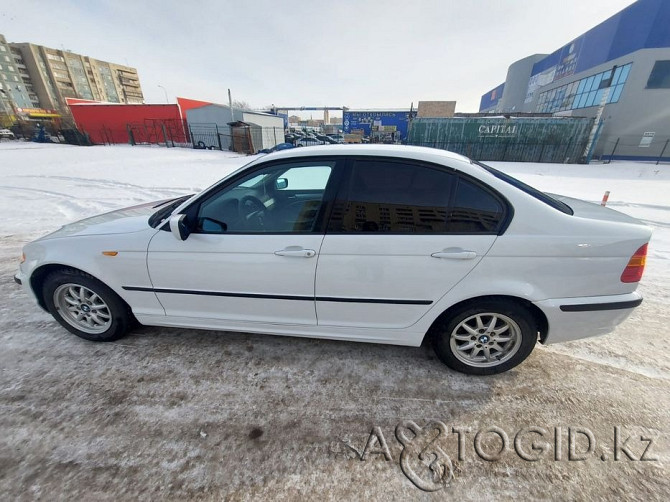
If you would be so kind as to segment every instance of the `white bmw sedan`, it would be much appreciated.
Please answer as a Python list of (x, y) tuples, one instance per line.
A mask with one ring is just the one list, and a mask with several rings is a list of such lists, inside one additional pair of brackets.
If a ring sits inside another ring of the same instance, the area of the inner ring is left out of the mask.
[(65, 328), (86, 340), (113, 341), (126, 334), (134, 319), (145, 325), (214, 329), (416, 346), (429, 339), (440, 359), (454, 370), (472, 374), (495, 374), (514, 368), (530, 354), (537, 342), (554, 343), (607, 333), (623, 321), (642, 300), (635, 291), (643, 272), (650, 229), (633, 218), (589, 202), (542, 193), (499, 171), (450, 152), (417, 147), (336, 145), (288, 150), (261, 157), (197, 195), (132, 207), (76, 222), (26, 245), (16, 281)]

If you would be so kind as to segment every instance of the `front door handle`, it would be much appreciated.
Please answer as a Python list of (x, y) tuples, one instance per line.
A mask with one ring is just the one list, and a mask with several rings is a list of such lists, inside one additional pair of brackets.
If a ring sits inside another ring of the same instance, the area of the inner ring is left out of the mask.
[(306, 249), (299, 247), (295, 246), (291, 246), (284, 249), (280, 250), (274, 252), (275, 255), (280, 256), (295, 257), (299, 257), (310, 258), (316, 256), (316, 251), (311, 249)]
[(477, 253), (473, 251), (460, 249), (454, 250), (447, 250), (440, 252), (432, 253), (431, 256), (435, 258), (445, 259), (466, 260), (474, 259), (477, 255)]

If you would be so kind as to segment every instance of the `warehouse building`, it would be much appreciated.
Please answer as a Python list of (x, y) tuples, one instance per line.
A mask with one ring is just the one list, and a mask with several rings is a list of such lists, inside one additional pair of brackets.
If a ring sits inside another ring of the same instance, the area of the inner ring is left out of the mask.
[(267, 149), (285, 141), (283, 116), (235, 108), (231, 110), (229, 106), (217, 104), (206, 104), (208, 105), (188, 109), (185, 113), (193, 143), (203, 148), (215, 148), (225, 150), (233, 149), (231, 123), (239, 123), (247, 126), (249, 133), (250, 150), (254, 152), (263, 149)]
[(509, 68), (505, 82), (483, 95), (480, 104), (480, 111), (495, 114), (531, 112), (567, 116), (594, 118), (594, 140), (587, 151), (595, 158), (612, 158), (638, 160), (670, 160), (670, 41), (670, 2), (666, 0), (640, 0), (550, 54), (535, 54), (513, 63)]

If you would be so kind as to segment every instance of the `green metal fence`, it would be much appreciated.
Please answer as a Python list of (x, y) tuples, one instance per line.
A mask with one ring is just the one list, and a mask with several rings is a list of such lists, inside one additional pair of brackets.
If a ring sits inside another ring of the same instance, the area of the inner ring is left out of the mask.
[(407, 144), (445, 149), (465, 155), (476, 160), (534, 162), (576, 163), (584, 161), (584, 153), (593, 124), (593, 118), (553, 117), (530, 118), (513, 117), (508, 119), (503, 117), (455, 117), (453, 118), (417, 118), (412, 121), (408, 135)]

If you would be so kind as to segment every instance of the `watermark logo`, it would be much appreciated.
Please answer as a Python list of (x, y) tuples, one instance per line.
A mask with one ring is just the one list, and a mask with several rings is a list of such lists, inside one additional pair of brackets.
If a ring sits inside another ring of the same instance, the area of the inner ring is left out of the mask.
[(432, 492), (446, 487), (453, 478), (453, 467), (449, 456), (436, 444), (439, 439), (447, 436), (447, 430), (445, 424), (437, 421), (430, 422), (423, 429), (414, 422), (409, 420), (400, 423), (396, 428), (395, 433), (397, 439), (403, 447), (400, 457), (400, 466), (403, 472), (412, 483), (422, 490)]
[[(645, 434), (628, 434), (619, 426), (613, 427), (613, 436), (598, 439), (590, 429), (577, 426), (558, 426), (551, 428), (532, 426), (524, 427), (509, 434), (501, 427), (491, 426), (476, 430), (460, 426), (448, 427), (441, 421), (430, 421), (422, 427), (410, 420), (405, 420), (395, 426), (395, 436), (400, 446), (399, 466), (404, 475), (420, 490), (434, 492), (449, 486), (455, 476), (455, 467), (446, 451), (452, 451), (457, 462), (463, 462), (474, 454), (475, 459), (487, 462), (497, 462), (514, 456), (525, 462), (554, 461), (584, 462), (593, 459), (604, 461), (659, 461), (653, 452), (654, 438)], [(374, 426), (368, 436), (364, 448), (360, 451), (347, 439), (342, 439), (331, 448), (331, 453), (364, 461), (380, 455), (387, 463), (395, 460), (380, 426)]]

